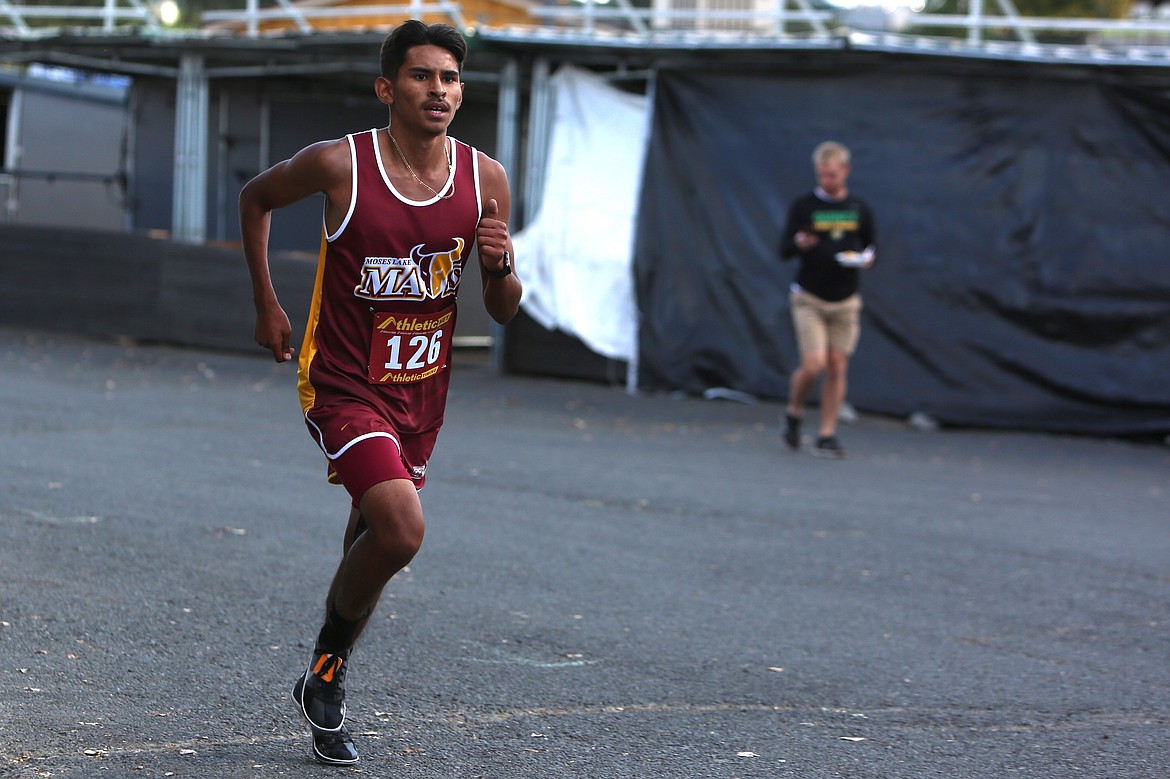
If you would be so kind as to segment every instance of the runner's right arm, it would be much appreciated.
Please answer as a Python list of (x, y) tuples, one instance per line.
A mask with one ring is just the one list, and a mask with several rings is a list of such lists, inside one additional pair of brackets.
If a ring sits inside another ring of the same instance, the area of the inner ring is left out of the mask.
[(277, 363), (292, 360), (294, 349), (290, 346), (291, 326), (287, 316), (280, 304), (271, 280), (268, 258), (268, 244), (272, 211), (292, 204), (319, 192), (327, 195), (326, 224), (337, 224), (348, 205), (351, 185), (348, 143), (344, 140), (322, 141), (303, 149), (291, 158), (278, 163), (255, 177), (245, 185), (240, 195), (239, 206), (242, 244), (250, 275), (256, 314), (255, 340), (261, 346), (271, 351)]

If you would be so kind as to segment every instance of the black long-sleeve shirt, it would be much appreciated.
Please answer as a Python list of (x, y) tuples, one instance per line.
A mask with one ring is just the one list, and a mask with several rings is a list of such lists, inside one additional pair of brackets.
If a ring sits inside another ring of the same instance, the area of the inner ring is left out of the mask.
[[(836, 253), (844, 251), (862, 251), (876, 241), (872, 214), (867, 204), (859, 198), (851, 194), (839, 201), (825, 199), (813, 191), (794, 201), (790, 207), (780, 246), (781, 259), (786, 260), (799, 255), (801, 263), (794, 282), (804, 290), (824, 300), (833, 302), (843, 300), (858, 292), (860, 285), (859, 269), (842, 266), (836, 260)], [(795, 233), (802, 230), (812, 232), (819, 238), (819, 242), (805, 251), (798, 250), (794, 240)]]

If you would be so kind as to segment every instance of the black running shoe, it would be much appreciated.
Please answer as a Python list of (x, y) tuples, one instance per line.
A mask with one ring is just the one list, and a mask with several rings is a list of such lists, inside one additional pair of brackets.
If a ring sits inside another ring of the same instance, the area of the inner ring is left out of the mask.
[(835, 436), (821, 436), (817, 440), (813, 453), (815, 456), (834, 459), (839, 459), (844, 458), (846, 454), (845, 450), (840, 444)]
[(314, 653), (314, 659), (304, 674), (294, 685), (292, 692), (293, 699), (311, 725), (323, 731), (336, 732), (342, 728), (346, 714), (344, 681), (348, 665), (348, 654), (333, 654), (321, 651), (319, 647)]
[(332, 765), (350, 765), (355, 764), (360, 760), (349, 730), (344, 725), (335, 731), (326, 731), (312, 726), (313, 746), (313, 752), (316, 759), (320, 762)]
[(799, 450), (801, 443), (801, 435), (800, 431), (801, 419), (791, 414), (785, 414), (785, 426), (782, 432), (782, 437), (785, 443), (791, 450), (795, 451)]

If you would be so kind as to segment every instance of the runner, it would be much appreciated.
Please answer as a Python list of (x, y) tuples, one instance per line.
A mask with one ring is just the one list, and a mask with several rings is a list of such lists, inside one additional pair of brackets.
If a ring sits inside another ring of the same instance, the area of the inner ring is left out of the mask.
[(299, 356), (299, 393), (307, 428), (328, 459), (328, 480), (345, 486), (353, 502), (343, 540), (343, 555), (326, 598), (326, 615), (306, 671), (295, 683), (292, 697), (312, 727), (315, 757), (329, 764), (353, 764), (360, 759), (346, 725), (345, 679), (352, 649), (390, 579), (411, 561), (423, 542), (424, 518), (417, 491), (425, 484), (427, 463), (442, 425), (450, 376), (450, 349), (456, 317), (456, 299), (468, 253), (477, 246), (484, 304), (495, 322), (506, 323), (517, 313), (523, 287), (513, 272), (508, 222), (512, 200), (505, 171), (498, 162), (446, 134), (462, 98), (461, 71), (468, 47), (455, 28), (412, 20), (395, 29), (383, 42), (375, 94), (389, 109), (390, 125), (311, 145), (250, 180), (240, 195), (241, 230), (257, 313), (255, 340), (281, 362), (292, 360), (291, 326), (272, 286), (266, 252), (272, 211), (321, 192), (325, 195), (322, 246), (308, 324)]

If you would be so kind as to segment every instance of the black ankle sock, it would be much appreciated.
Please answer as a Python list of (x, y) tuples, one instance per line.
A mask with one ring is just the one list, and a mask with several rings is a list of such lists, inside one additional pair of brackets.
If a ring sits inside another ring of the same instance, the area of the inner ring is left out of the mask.
[(360, 627), (365, 618), (364, 616), (355, 620), (347, 620), (340, 616), (335, 607), (330, 606), (327, 618), (317, 638), (317, 646), (320, 651), (327, 652), (331, 654), (347, 654), (355, 641)]

